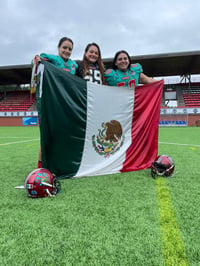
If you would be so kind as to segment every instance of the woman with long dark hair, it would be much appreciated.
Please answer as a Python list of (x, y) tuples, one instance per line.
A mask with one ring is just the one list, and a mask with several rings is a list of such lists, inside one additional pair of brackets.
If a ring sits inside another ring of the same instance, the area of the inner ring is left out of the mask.
[(102, 60), (101, 53), (99, 46), (95, 43), (90, 43), (86, 46), (82, 61), (77, 61), (78, 67), (76, 74), (86, 80), (97, 84), (105, 84), (104, 71), (104, 65)]

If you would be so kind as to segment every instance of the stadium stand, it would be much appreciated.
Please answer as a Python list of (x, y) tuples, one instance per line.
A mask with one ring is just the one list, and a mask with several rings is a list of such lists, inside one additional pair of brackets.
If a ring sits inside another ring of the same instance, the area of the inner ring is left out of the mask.
[[(200, 107), (200, 83), (191, 83), (190, 85), (187, 83), (182, 83), (178, 84), (172, 84), (173, 88), (176, 92), (177, 102), (177, 108), (187, 108)], [(165, 96), (164, 94), (166, 90), (165, 86), (164, 88), (162, 97), (161, 108), (168, 108), (165, 103)]]
[(0, 111), (25, 111), (32, 110), (32, 106), (36, 105), (35, 104), (36, 99), (35, 98), (35, 94), (31, 95), (30, 92), (31, 91), (8, 91), (5, 97), (2, 93), (0, 96)]
[(185, 104), (186, 107), (200, 107), (200, 84), (198, 83), (192, 83), (190, 87), (184, 87), (183, 85), (182, 91)]
[(188, 94), (183, 94), (184, 99), (186, 107), (200, 107), (200, 93), (192, 93)]

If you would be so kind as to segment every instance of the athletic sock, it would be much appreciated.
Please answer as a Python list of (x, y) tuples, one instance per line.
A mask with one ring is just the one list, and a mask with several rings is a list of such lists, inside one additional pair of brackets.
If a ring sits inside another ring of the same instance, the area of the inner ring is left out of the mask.
[(38, 160), (38, 167), (36, 168), (42, 168), (42, 161)]

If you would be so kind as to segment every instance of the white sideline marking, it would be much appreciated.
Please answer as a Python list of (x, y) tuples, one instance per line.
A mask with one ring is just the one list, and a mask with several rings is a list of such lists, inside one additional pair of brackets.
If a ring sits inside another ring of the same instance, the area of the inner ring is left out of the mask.
[(185, 146), (189, 146), (200, 147), (200, 145), (194, 144), (185, 144), (177, 143), (163, 142), (157, 142), (160, 144), (165, 144), (174, 145)]
[(40, 139), (38, 137), (37, 139), (25, 140), (23, 141), (13, 142), (0, 144), (0, 146), (8, 145), (22, 143), (35, 141)]

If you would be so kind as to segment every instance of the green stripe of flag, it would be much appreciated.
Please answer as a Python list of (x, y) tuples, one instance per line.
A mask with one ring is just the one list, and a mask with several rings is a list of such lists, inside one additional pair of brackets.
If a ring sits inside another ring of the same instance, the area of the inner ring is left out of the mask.
[[(68, 169), (68, 177), (74, 176), (78, 170), (81, 161), (83, 150), (86, 127), (87, 113), (87, 92), (86, 81), (80, 78), (75, 77), (71, 74), (64, 71), (49, 63), (44, 61), (44, 66), (45, 70), (43, 74), (43, 85), (40, 87), (39, 81), (37, 84), (37, 104), (39, 113), (39, 117), (41, 137), (42, 159), (43, 167), (50, 169), (52, 173), (57, 173), (58, 176), (62, 174), (62, 169)], [(68, 76), (68, 81), (66, 84), (66, 76)], [(40, 90), (42, 87), (42, 93)]]

